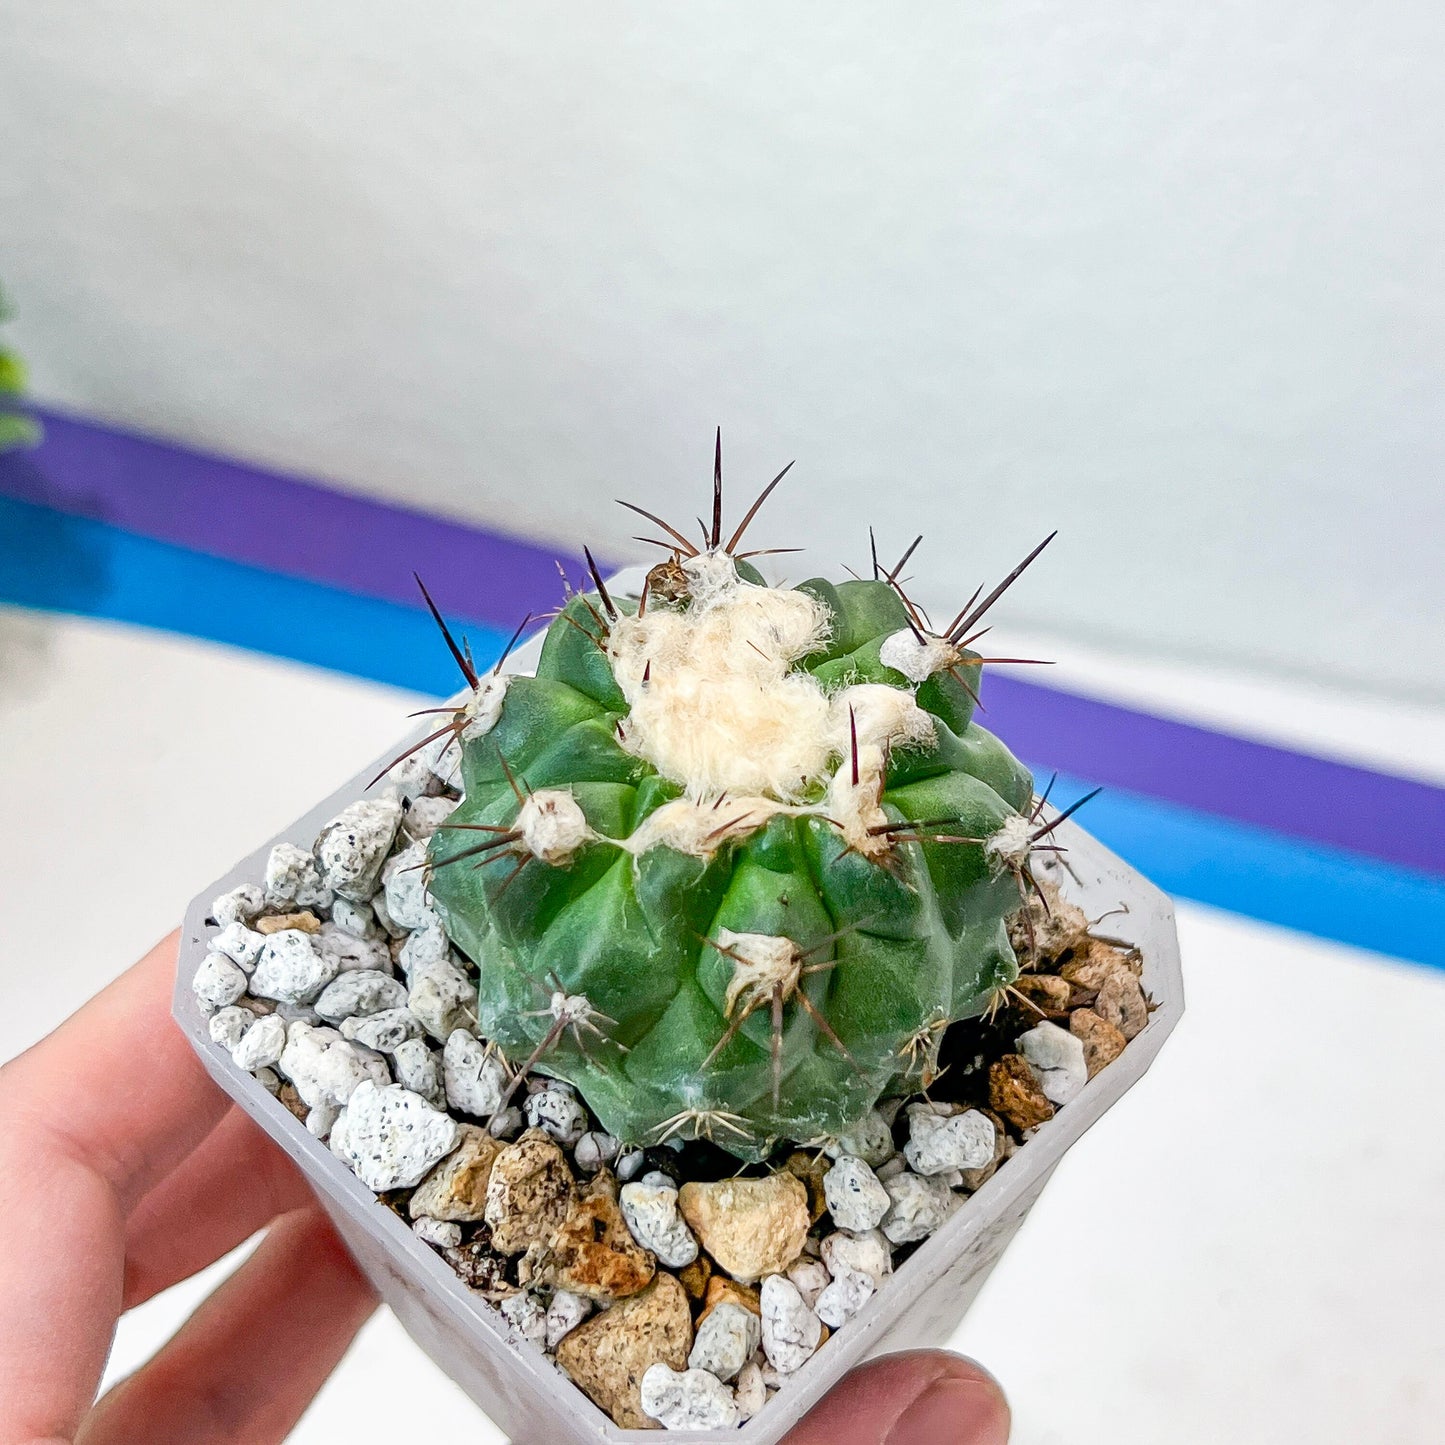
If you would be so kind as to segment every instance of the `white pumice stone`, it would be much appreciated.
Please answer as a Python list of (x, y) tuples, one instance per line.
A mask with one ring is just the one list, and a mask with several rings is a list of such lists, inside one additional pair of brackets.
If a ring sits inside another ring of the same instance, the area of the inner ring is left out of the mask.
[(645, 1161), (645, 1152), (640, 1149), (630, 1149), (619, 1154), (614, 1172), (618, 1180), (624, 1183), (633, 1180), (643, 1168)]
[(669, 1174), (662, 1170), (654, 1169), (641, 1176), (639, 1182), (644, 1185), (661, 1188), (677, 1190), (679, 1186), (677, 1181)]
[(943, 1117), (927, 1104), (915, 1104), (908, 1107), (909, 1140), (903, 1153), (914, 1173), (927, 1176), (945, 1175), (957, 1170), (982, 1168), (992, 1161), (997, 1139), (996, 1125), (976, 1108)]
[(234, 1049), (247, 1029), (255, 1022), (256, 1016), (247, 1009), (238, 1005), (228, 1005), (212, 1015), (208, 1023), (209, 1036), (214, 1043), (230, 1052)]
[(750, 1360), (740, 1371), (734, 1384), (734, 1397), (739, 1413), (739, 1423), (745, 1423), (758, 1413), (766, 1402), (767, 1393), (760, 1365)]
[(571, 1093), (555, 1088), (548, 1088), (528, 1097), (524, 1106), (525, 1115), (529, 1126), (542, 1129), (565, 1147), (574, 1146), (588, 1128), (588, 1118), (585, 1108)]
[(282, 1086), (282, 1080), (273, 1068), (265, 1067), (256, 1071), (254, 1077), (261, 1087), (273, 1096), (278, 1095)]
[(907, 1161), (901, 1153), (894, 1155), (875, 1168), (875, 1175), (880, 1182), (884, 1182), (904, 1172), (907, 1167)]
[(341, 1112), (341, 1106), (330, 1100), (324, 1100), (309, 1109), (305, 1122), (308, 1131), (317, 1139), (327, 1139)]
[(386, 907), (384, 892), (379, 891), (369, 902), (378, 926), (386, 936), (392, 940), (398, 940), (406, 937), (408, 930), (398, 925), (391, 917)]
[(474, 1017), (475, 986), (451, 963), (444, 959), (412, 969), (407, 1005), (435, 1041), (444, 1044), (458, 1029), (467, 1029)]
[(664, 1266), (675, 1269), (691, 1264), (698, 1256), (699, 1248), (697, 1240), (679, 1212), (677, 1188), (670, 1184), (663, 1186), (645, 1182), (629, 1182), (621, 1187), (619, 1200), (624, 1218), (634, 1239), (644, 1248), (652, 1251)]
[(330, 920), (337, 930), (348, 934), (357, 939), (368, 940), (376, 938), (380, 931), (374, 912), (368, 902), (358, 902), (339, 897), (334, 902)]
[(295, 1022), (303, 1022), (314, 1027), (322, 1025), (322, 1020), (311, 1005), (285, 1002), (280, 1002), (273, 1005), (273, 1012), (289, 1025)]
[(423, 926), (409, 933), (402, 945), (398, 960), (402, 973), (409, 978), (419, 969), (434, 963), (451, 960), (450, 941), (439, 918), (433, 914)]
[(318, 863), (323, 885), (341, 897), (364, 902), (376, 892), (381, 868), (390, 849), (402, 816), (401, 801), (393, 794), (353, 802), (323, 828), (316, 840), (313, 851)]
[(414, 798), (402, 821), (402, 828), (413, 841), (424, 841), (431, 838), (436, 830), (458, 806), (458, 801), (444, 796), (423, 796)]
[(277, 1064), (285, 1048), (287, 1036), (287, 1024), (279, 1016), (272, 1014), (254, 1021), (232, 1050), (232, 1057), (237, 1066), (250, 1072)]
[(784, 1275), (770, 1275), (763, 1280), (760, 1291), (762, 1345), (770, 1365), (781, 1375), (791, 1374), (803, 1365), (818, 1348), (822, 1334), (822, 1322), (806, 1304), (796, 1286)]
[(712, 1308), (698, 1326), (688, 1361), (689, 1368), (704, 1370), (724, 1381), (731, 1381), (758, 1350), (761, 1340), (760, 1318), (751, 1310), (733, 1300), (723, 1300)]
[(704, 1370), (690, 1368), (680, 1374), (662, 1362), (650, 1366), (643, 1375), (640, 1387), (641, 1408), (643, 1412), (663, 1425), (664, 1429), (706, 1431), (730, 1429), (738, 1423), (739, 1415), (732, 1391), (715, 1376)]
[(334, 895), (323, 882), (314, 855), (289, 843), (281, 843), (272, 848), (265, 869), (265, 901), (273, 907), (294, 904), (301, 908), (314, 907), (330, 908)]
[(391, 1053), (403, 1042), (420, 1037), (425, 1030), (408, 1008), (398, 1007), (366, 1015), (354, 1016), (344, 1019), (339, 1026), (342, 1037), (382, 1053)]
[(508, 1084), (506, 1069), (499, 1056), (489, 1050), (468, 1030), (459, 1027), (448, 1036), (443, 1051), (443, 1074), (447, 1103), (453, 1111), (483, 1119), (490, 1118), (499, 1107)]
[[(413, 1186), (457, 1144), (457, 1125), (449, 1116), (431, 1107), (424, 1098), (398, 1084), (379, 1086), (368, 1077), (351, 1094), (341, 1117), (333, 1128), (331, 1146), (367, 1186), (376, 1192)], [(341, 1146), (336, 1142), (340, 1130)]]
[(247, 975), (242, 969), (223, 954), (209, 952), (198, 967), (192, 983), (193, 990), (199, 1002), (212, 1009), (221, 1009), (233, 1004), (246, 993), (248, 984)]
[(450, 729), (419, 748), (414, 755), (425, 764), (434, 777), (436, 787), (460, 786), (460, 771), (461, 753), (454, 730)]
[(238, 921), (228, 924), (208, 941), (207, 949), (223, 954), (249, 974), (253, 970), (266, 939), (265, 935), (251, 929)]
[(213, 899), (210, 915), (222, 929), (233, 923), (249, 924), (265, 907), (265, 894), (263, 889), (255, 884), (243, 884)]
[(889, 1243), (880, 1231), (874, 1230), (860, 1236), (840, 1232), (824, 1237), (821, 1246), (822, 1258), (833, 1277), (849, 1272), (858, 1272), (869, 1276), (877, 1287), (892, 1271), (892, 1251)]
[(793, 1283), (808, 1306), (812, 1309), (816, 1304), (817, 1298), (830, 1282), (830, 1272), (820, 1259), (804, 1256), (788, 1267), (786, 1274)]
[(421, 1037), (403, 1041), (392, 1052), (392, 1066), (397, 1082), (423, 1098), (438, 1109), (446, 1107), (446, 1097), (442, 1071), (436, 1052)]
[(437, 1220), (426, 1215), (413, 1220), (412, 1228), (415, 1235), (424, 1242), (440, 1248), (455, 1248), (460, 1246), (462, 1239), (461, 1227), (455, 1222)]
[(492, 1137), (509, 1140), (513, 1139), (522, 1132), (525, 1126), (525, 1119), (520, 1108), (514, 1105), (494, 1114), (488, 1124), (488, 1132)]
[(404, 1008), (408, 994), (400, 980), (377, 970), (357, 970), (340, 973), (318, 996), (313, 1005), (318, 1015), (329, 1023), (338, 1024), (344, 1019)]
[(1016, 1046), (1038, 1080), (1040, 1089), (1053, 1104), (1061, 1106), (1071, 1101), (1087, 1083), (1088, 1076), (1082, 1039), (1054, 1023), (1044, 1021), (1018, 1038)]
[(440, 791), (442, 784), (432, 771), (426, 759), (419, 753), (413, 752), (398, 761), (387, 773), (387, 781), (403, 797), (414, 801), (420, 797)]
[(409, 978), (417, 971), (438, 962), (457, 963), (452, 953), (450, 941), (439, 918), (432, 914), (421, 927), (408, 933), (403, 941), (397, 958), (401, 972)]
[(551, 1351), (592, 1312), (593, 1302), (585, 1297), (563, 1290), (557, 1290), (547, 1308), (545, 1319), (545, 1348)]
[(380, 972), (391, 976), (394, 971), (388, 940), (381, 937), (360, 938), (331, 921), (323, 923), (314, 943), (321, 955), (334, 962), (338, 974), (359, 971)]
[(296, 929), (286, 929), (268, 936), (258, 958), (250, 983), (250, 990), (258, 996), (286, 1003), (311, 1004), (338, 972), (335, 962), (319, 953), (308, 934)]
[(388, 1083), (384, 1063), (378, 1074), (370, 1056), (345, 1039), (335, 1030), (298, 1021), (288, 1025), (286, 1045), (279, 1060), (279, 1069), (292, 1082), (303, 1102), (312, 1108), (323, 1102), (344, 1103), (362, 1082)]
[(873, 1168), (879, 1166), (896, 1153), (890, 1123), (878, 1109), (869, 1111), (855, 1128), (828, 1145), (825, 1151), (833, 1160), (849, 1154)]
[(877, 1227), (888, 1210), (890, 1201), (887, 1192), (867, 1163), (854, 1155), (842, 1155), (823, 1178), (825, 1199), (834, 1222), (841, 1229), (862, 1233)]
[(391, 857), (384, 865), (382, 875), (386, 910), (391, 919), (403, 929), (418, 929), (425, 923), (429, 912), (426, 896), (425, 867), (427, 847), (424, 842), (415, 842)]
[(904, 1172), (884, 1182), (890, 1201), (890, 1208), (881, 1225), (883, 1235), (894, 1244), (910, 1243), (928, 1237), (942, 1224), (950, 1211), (954, 1198), (947, 1184), (940, 1179)]
[(502, 1314), (518, 1331), (523, 1337), (539, 1349), (546, 1349), (546, 1309), (534, 1294), (528, 1291), (523, 1291), (504, 1300), (499, 1307)]
[(594, 1173), (617, 1158), (620, 1148), (620, 1142), (609, 1134), (599, 1131), (588, 1131), (581, 1136), (574, 1149), (574, 1162), (579, 1169), (586, 1173)]
[(869, 1275), (855, 1271), (844, 1271), (821, 1292), (814, 1307), (819, 1318), (832, 1329), (838, 1329), (863, 1307), (875, 1291), (874, 1281)]

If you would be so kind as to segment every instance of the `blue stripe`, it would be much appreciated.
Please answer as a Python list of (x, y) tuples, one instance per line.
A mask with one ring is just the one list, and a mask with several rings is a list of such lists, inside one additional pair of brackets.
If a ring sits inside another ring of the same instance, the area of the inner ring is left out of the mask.
[[(0, 599), (21, 605), (115, 620), (192, 635), (436, 696), (453, 692), (459, 681), (427, 615), (412, 608), (269, 572), (128, 533), (99, 522), (0, 497)], [(1429, 965), (1445, 968), (1445, 879), (1113, 788), (1092, 802), (1081, 820), (1103, 842), (1171, 893), (1275, 924)], [(496, 654), (506, 637), (499, 628), (472, 628), (472, 643), (479, 660)], [(1087, 780), (1061, 778), (1054, 795), (1064, 801), (1091, 786)], [(1049, 771), (1048, 758), (1035, 758), (1040, 773)]]
[[(1263, 828), (1205, 814), (1160, 800), (1109, 788), (1082, 809), (1078, 820), (1099, 840), (1171, 894), (1306, 933), (1415, 962), (1445, 969), (1445, 878), (1312, 844)], [(1064, 803), (1092, 788), (1090, 780), (1060, 776), (1052, 797)]]
[[(98, 617), (181, 633), (433, 695), (448, 695), (462, 684), (428, 614), (397, 603), (357, 595), (126, 533), (103, 523), (0, 497), (0, 600), (31, 607)], [(499, 628), (473, 625), (467, 631), (479, 663), (494, 657), (508, 638)]]

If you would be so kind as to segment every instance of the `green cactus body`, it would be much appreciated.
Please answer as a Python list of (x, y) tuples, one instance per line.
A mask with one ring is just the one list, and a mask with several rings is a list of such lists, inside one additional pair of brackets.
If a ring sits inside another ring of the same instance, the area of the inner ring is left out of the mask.
[(607, 1129), (630, 1144), (704, 1135), (742, 1159), (762, 1159), (782, 1140), (806, 1142), (844, 1134), (890, 1087), (927, 1077), (945, 1024), (978, 1014), (1018, 970), (1004, 924), (1021, 902), (1015, 864), (1026, 839), (1033, 779), (1000, 742), (972, 720), (978, 656), (915, 631), (899, 595), (886, 581), (806, 582), (796, 589), (767, 588), (750, 568), (717, 549), (658, 568), (646, 609), (596, 593), (572, 597), (548, 629), (536, 676), (488, 680), (474, 694), (461, 741), (463, 801), (431, 843), (429, 890), (453, 942), (479, 966), (479, 1024), (509, 1055), (575, 1084)]

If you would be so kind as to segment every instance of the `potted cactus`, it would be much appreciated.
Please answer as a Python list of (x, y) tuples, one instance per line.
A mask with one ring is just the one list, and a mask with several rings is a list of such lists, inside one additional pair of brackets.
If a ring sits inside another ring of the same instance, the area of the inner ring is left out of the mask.
[(300, 1162), (362, 1264), (420, 1342), (517, 1438), (600, 1441), (660, 1427), (701, 1439), (776, 1440), (848, 1366), (883, 1346), (940, 1339), (961, 1315), (1066, 1146), (1143, 1071), (1182, 1008), (1168, 903), (1078, 830), (1023, 767), (975, 716), (989, 659), (973, 649), (988, 610), (1044, 548), (940, 628), (903, 592), (902, 563), (860, 579), (768, 586), (742, 541), (776, 477), (725, 540), (719, 442), (711, 524), (697, 543), (656, 516), (663, 561), (607, 581), (587, 553), (591, 586), (569, 594), (539, 639), (484, 673), (432, 607), (466, 687), (401, 755), (324, 804), (192, 906), (175, 1007), (210, 1069)]

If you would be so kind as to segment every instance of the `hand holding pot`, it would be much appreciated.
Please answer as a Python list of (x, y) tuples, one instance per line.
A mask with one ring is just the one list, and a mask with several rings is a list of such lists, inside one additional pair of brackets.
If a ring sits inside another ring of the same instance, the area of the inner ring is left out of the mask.
[[(168, 1015), (177, 941), (173, 935), (51, 1035), (0, 1071), (0, 1445), (193, 1445), (206, 1440), (262, 1445), (283, 1440), (374, 1308), (375, 1298), (290, 1164), (212, 1083)], [(1008, 1409), (996, 1384), (976, 1366), (941, 1352), (918, 1352), (877, 1361), (856, 1371), (787, 1438), (790, 1445), (1001, 1445), (1008, 1437)], [(265, 1240), (148, 1364), (92, 1405), (121, 1313), (200, 1270), (268, 1225)]]

